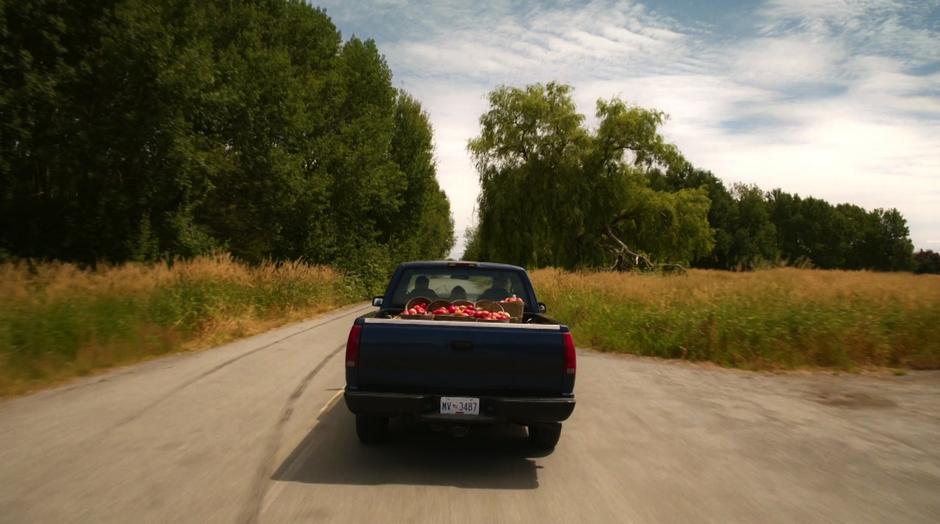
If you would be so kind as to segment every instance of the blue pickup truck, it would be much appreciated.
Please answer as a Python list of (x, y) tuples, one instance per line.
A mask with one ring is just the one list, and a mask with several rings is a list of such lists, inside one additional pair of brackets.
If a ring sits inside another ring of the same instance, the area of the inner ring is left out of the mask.
[[(575, 406), (574, 390), (576, 366), (575, 346), (568, 327), (545, 316), (546, 306), (538, 302), (526, 271), (517, 266), (489, 263), (439, 261), (404, 263), (397, 268), (384, 295), (372, 300), (378, 310), (357, 318), (349, 334), (346, 350), (346, 405), (356, 416), (357, 435), (364, 444), (379, 444), (387, 435), (390, 417), (407, 416), (450, 430), (454, 435), (464, 436), (472, 426), (501, 423), (527, 425), (530, 443), (539, 449), (552, 450), (560, 439), (561, 423), (571, 415)], [(434, 300), (500, 301), (513, 295), (524, 300), (524, 314), (510, 323), (402, 319), (398, 317), (411, 298), (422, 297)]]

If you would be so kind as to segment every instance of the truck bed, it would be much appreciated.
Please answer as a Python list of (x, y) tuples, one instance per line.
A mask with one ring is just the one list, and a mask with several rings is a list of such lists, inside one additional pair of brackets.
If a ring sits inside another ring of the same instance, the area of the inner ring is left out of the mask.
[(559, 395), (566, 389), (564, 369), (564, 346), (562, 332), (568, 329), (540, 315), (530, 315), (526, 323), (495, 323), (384, 318), (363, 317), (358, 366), (353, 382), (356, 388), (370, 391), (431, 392), (438, 394)]

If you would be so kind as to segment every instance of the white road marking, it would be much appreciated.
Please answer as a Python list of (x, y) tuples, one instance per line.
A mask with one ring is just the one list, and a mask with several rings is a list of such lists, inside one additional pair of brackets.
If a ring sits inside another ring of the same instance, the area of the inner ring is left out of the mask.
[(328, 401), (321, 409), (318, 414), (318, 419), (335, 404), (337, 400), (341, 397), (344, 392), (344, 389), (339, 389)]
[[(266, 493), (259, 516), (267, 512), (272, 503), (278, 498), (287, 481), (280, 481), (270, 480), (274, 483)], [(313, 431), (319, 423), (320, 417), (334, 406), (344, 393), (344, 389), (341, 388), (327, 401), (319, 411), (317, 417), (316, 422), (309, 428), (308, 433)], [(310, 450), (304, 449), (287, 468), (284, 477), (291, 478), (308, 457)]]

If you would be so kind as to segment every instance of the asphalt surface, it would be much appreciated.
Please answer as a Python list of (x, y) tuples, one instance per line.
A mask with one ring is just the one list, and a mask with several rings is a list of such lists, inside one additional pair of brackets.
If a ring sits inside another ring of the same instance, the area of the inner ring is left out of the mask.
[(152, 361), (0, 404), (0, 522), (766, 522), (940, 522), (940, 373), (867, 376), (817, 373), (774, 375), (584, 352), (579, 355), (577, 406), (554, 453), (539, 457), (524, 446), (525, 429), (507, 426), (480, 430), (460, 439), (412, 424), (395, 423), (389, 444), (372, 449), (358, 444), (352, 418), (338, 395), (344, 383), (342, 348), (352, 318), (368, 308), (359, 306), (210, 350)]

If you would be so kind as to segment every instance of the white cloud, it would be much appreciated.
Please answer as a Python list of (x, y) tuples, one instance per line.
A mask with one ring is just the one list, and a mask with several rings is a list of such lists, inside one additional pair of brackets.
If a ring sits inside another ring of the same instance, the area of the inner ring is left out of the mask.
[(538, 65), (537, 60), (513, 49), (504, 48), (465, 38), (449, 39), (446, 45), (436, 42), (410, 42), (389, 46), (388, 52), (401, 57), (402, 63), (415, 69), (429, 68), (437, 75), (447, 73), (481, 77), (505, 74), (524, 68), (532, 68)]
[[(433, 118), (435, 153), (439, 183), (450, 198), (459, 244), (463, 246), (463, 232), (474, 220), (473, 214), (479, 189), (477, 176), (466, 149), (468, 139), (478, 133), (478, 118), (486, 109), (485, 90), (477, 88), (461, 88), (442, 81), (419, 82), (412, 86), (406, 86), (410, 92), (420, 99), (425, 109)], [(463, 247), (454, 254), (459, 256)]]
[[(698, 166), (709, 169), (728, 182), (740, 181), (869, 207), (897, 207), (908, 218), (915, 244), (923, 246), (940, 234), (940, 114), (940, 74), (912, 75), (911, 68), (940, 60), (937, 29), (917, 19), (937, 0), (904, 2), (897, 0), (771, 0), (755, 11), (752, 29), (736, 36), (694, 20), (673, 20), (636, 2), (596, 0), (583, 5), (544, 6), (513, 10), (505, 4), (436, 3), (420, 10), (409, 7), (344, 12), (340, 17), (374, 18), (391, 21), (403, 28), (397, 37), (378, 41), (400, 85), (414, 94), (430, 113), (434, 127), (439, 178), (452, 203), (459, 236), (470, 223), (478, 191), (477, 178), (466, 150), (467, 141), (477, 133), (477, 120), (486, 107), (485, 94), (496, 85), (558, 80), (573, 84), (579, 109), (591, 119), (596, 99), (617, 96), (640, 105), (660, 109), (672, 115), (663, 132)], [(462, 237), (454, 253), (462, 252)]]
[(850, 42), (859, 51), (867, 53), (875, 52), (905, 56), (908, 60), (921, 61), (932, 61), (940, 58), (940, 48), (937, 44), (936, 24), (930, 27), (928, 22), (931, 12), (940, 6), (939, 0), (769, 0), (758, 14), (762, 20), (761, 30), (766, 34), (800, 34), (806, 37), (839, 38)]
[(760, 85), (782, 87), (788, 84), (799, 83), (825, 83), (834, 81), (833, 72), (840, 62), (845, 59), (846, 54), (840, 43), (821, 39), (816, 40), (790, 36), (786, 37), (767, 37), (752, 39), (742, 42), (738, 50), (730, 54), (732, 74), (736, 80), (753, 83)]

